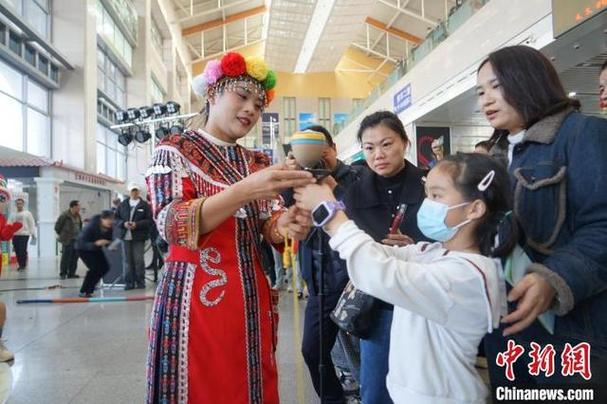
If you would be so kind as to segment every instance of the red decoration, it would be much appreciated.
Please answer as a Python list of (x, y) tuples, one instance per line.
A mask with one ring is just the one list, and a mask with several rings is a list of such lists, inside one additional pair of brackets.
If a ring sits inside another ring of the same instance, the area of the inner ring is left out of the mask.
[(271, 103), (275, 96), (275, 90), (271, 89), (273, 90), (270, 90), (266, 91), (266, 104), (268, 104), (269, 105)]
[(222, 70), (226, 76), (233, 77), (237, 77), (246, 73), (246, 64), (245, 60), (243, 56), (235, 52), (227, 52), (221, 60), (221, 66)]

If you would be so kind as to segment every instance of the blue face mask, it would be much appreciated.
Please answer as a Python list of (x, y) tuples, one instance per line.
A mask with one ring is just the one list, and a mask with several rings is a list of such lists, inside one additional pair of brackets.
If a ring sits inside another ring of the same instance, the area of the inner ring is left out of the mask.
[(469, 219), (453, 227), (449, 227), (444, 223), (449, 210), (469, 204), (469, 202), (466, 202), (456, 205), (450, 207), (445, 204), (426, 198), (423, 202), (417, 214), (417, 223), (418, 227), (423, 234), (430, 239), (442, 242), (445, 242), (449, 240), (457, 233), (458, 229), (472, 221)]

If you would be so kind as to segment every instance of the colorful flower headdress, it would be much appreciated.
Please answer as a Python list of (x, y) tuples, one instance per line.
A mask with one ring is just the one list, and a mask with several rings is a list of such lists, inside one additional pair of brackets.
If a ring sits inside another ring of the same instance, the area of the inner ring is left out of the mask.
[(244, 57), (240, 54), (235, 52), (228, 52), (219, 60), (212, 60), (208, 62), (202, 74), (197, 76), (193, 79), (192, 86), (194, 93), (201, 97), (207, 97), (223, 90), (232, 91), (238, 82), (247, 81), (253, 84), (255, 94), (264, 100), (264, 106), (268, 106), (274, 97), (274, 88), (276, 84), (276, 73), (268, 68), (264, 60), (258, 57)]

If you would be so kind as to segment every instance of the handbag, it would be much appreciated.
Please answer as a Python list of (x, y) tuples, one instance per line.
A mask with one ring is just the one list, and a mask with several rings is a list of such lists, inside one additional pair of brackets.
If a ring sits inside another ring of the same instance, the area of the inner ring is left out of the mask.
[(339, 328), (354, 336), (364, 339), (368, 337), (372, 322), (372, 317), (371, 312), (374, 304), (375, 298), (355, 288), (350, 280), (345, 287), (339, 299), (335, 308), (330, 314), (331, 320), (336, 323)]

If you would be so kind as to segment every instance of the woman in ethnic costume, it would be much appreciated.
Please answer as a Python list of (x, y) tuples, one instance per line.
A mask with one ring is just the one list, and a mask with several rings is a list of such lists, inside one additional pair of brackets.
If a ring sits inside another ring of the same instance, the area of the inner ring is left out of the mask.
[(158, 144), (146, 176), (147, 185), (158, 230), (170, 246), (162, 277), (157, 289), (151, 321), (147, 373), (147, 403), (202, 403), (207, 404), (278, 403), (277, 369), (275, 359), (277, 314), (270, 287), (260, 264), (259, 243), (261, 235), (275, 245), (284, 243), (283, 234), (302, 239), (310, 227), (309, 213), (283, 209), (277, 199), (278, 193), (284, 189), (314, 182), (309, 172), (289, 170), (281, 164), (267, 168), (269, 160), (263, 153), (250, 151), (235, 143), (252, 129), (264, 108), (272, 99), (276, 77), (260, 58), (246, 58), (234, 52), (225, 55), (221, 60), (208, 62), (203, 74), (194, 79), (196, 94), (206, 97), (204, 129), (168, 136)]

